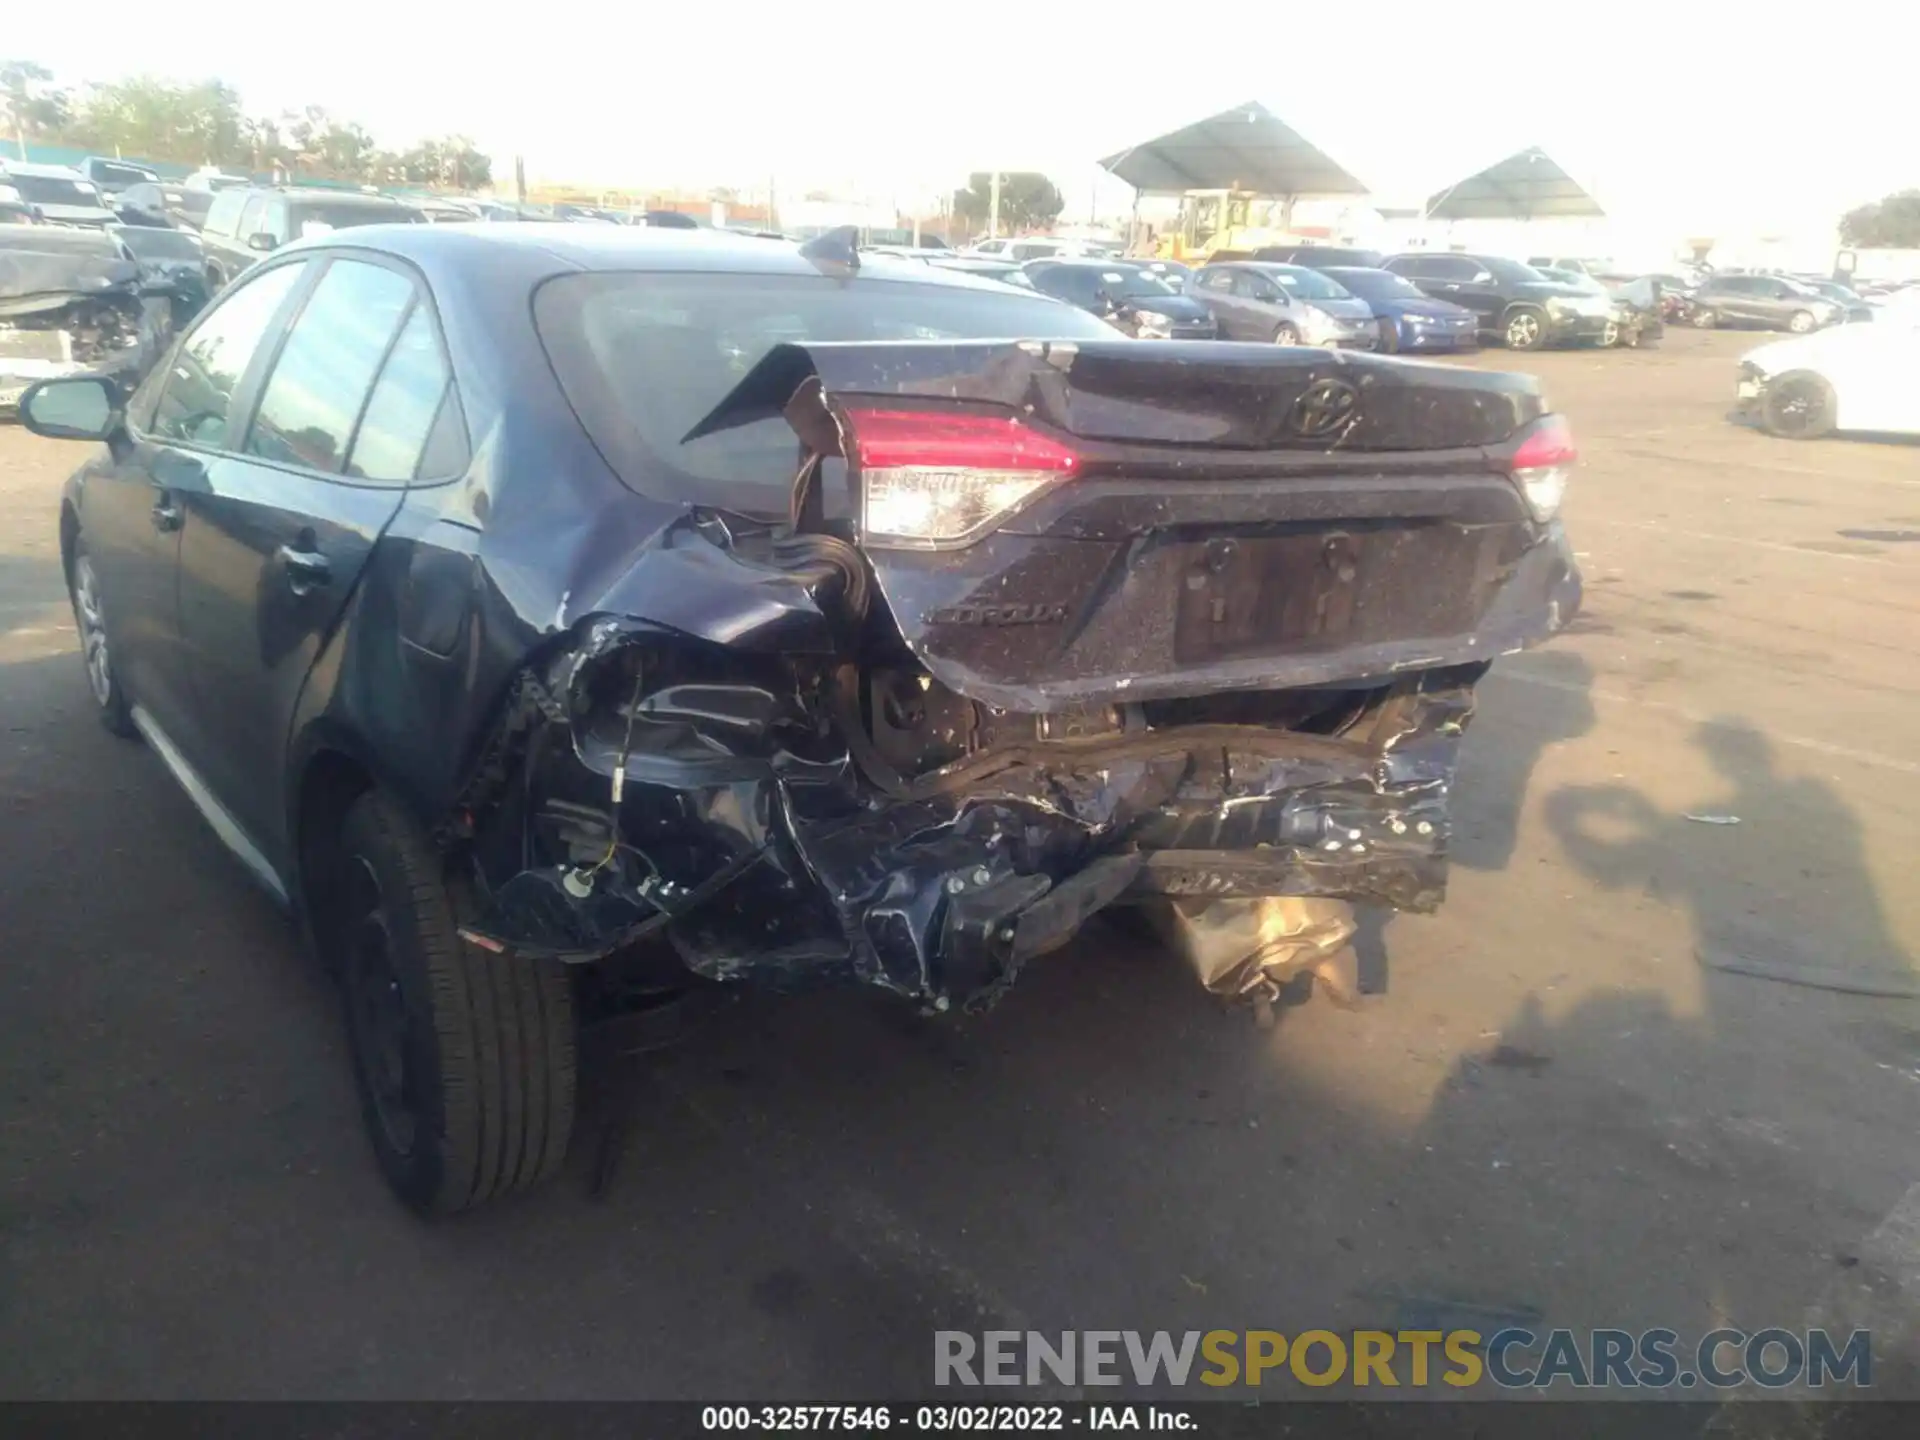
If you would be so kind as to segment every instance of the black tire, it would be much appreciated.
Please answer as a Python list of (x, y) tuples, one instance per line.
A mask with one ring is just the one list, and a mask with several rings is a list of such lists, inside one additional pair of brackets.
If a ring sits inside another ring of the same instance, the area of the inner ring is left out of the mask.
[(1295, 346), (1301, 343), (1298, 331), (1291, 323), (1283, 322), (1277, 326), (1273, 336), (1273, 343), (1280, 345)]
[(442, 857), (398, 802), (376, 789), (353, 802), (341, 830), (336, 894), (319, 898), (336, 909), (337, 962), (363, 1115), (378, 1163), (396, 1194), (419, 1213), (463, 1211), (536, 1184), (555, 1173), (565, 1157), (573, 1126), (576, 1088), (576, 1036), (571, 981), (560, 964), (495, 954), (460, 940)]
[(1692, 326), (1699, 329), (1714, 329), (1718, 322), (1717, 314), (1710, 308), (1696, 305), (1689, 318)]
[(125, 739), (139, 737), (131, 715), (131, 700), (112, 663), (113, 647), (97, 581), (84, 541), (76, 540), (69, 580), (69, 594), (90, 688), (101, 724), (110, 732)]
[(1822, 376), (1810, 371), (1796, 371), (1783, 374), (1768, 384), (1760, 418), (1766, 433), (1782, 438), (1805, 440), (1822, 438), (1833, 431), (1836, 412), (1836, 401), (1831, 385)]
[(1809, 334), (1817, 327), (1817, 319), (1810, 311), (1797, 310), (1789, 317), (1787, 329), (1795, 334)]
[(1547, 326), (1545, 314), (1533, 306), (1516, 306), (1507, 311), (1502, 321), (1502, 338), (1508, 349), (1525, 352), (1543, 348), (1547, 339)]

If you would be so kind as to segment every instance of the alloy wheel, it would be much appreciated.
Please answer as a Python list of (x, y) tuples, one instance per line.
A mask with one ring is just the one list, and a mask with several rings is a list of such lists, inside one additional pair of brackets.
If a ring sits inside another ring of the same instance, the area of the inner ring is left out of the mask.
[(1511, 318), (1506, 331), (1508, 346), (1518, 349), (1532, 348), (1538, 341), (1540, 334), (1540, 325), (1538, 319), (1530, 313), (1523, 312)]
[(1769, 416), (1775, 429), (1782, 435), (1796, 437), (1822, 434), (1832, 426), (1828, 412), (1828, 395), (1824, 386), (1812, 379), (1790, 379), (1776, 385), (1769, 407)]
[(74, 605), (89, 683), (96, 702), (103, 706), (110, 704), (112, 696), (112, 674), (108, 640), (94, 572), (89, 558), (83, 555), (76, 562), (74, 576)]

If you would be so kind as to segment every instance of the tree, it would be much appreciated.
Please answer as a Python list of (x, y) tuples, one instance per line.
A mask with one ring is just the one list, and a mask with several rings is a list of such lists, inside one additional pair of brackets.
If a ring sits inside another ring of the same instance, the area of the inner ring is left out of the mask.
[(1856, 208), (1842, 217), (1839, 228), (1842, 242), (1847, 245), (1865, 248), (1920, 248), (1920, 188), (1900, 191)]
[[(1002, 228), (1011, 231), (1039, 228), (1051, 225), (1064, 208), (1064, 198), (1050, 180), (1038, 172), (1001, 172), (999, 218)], [(953, 192), (952, 213), (972, 224), (985, 224), (991, 213), (992, 178), (990, 172), (976, 172), (970, 175), (968, 187)]]
[(49, 137), (63, 131), (71, 121), (71, 102), (68, 93), (51, 85), (52, 75), (46, 68), (30, 61), (9, 60), (0, 62), (0, 108), (4, 108), (10, 121), (10, 132), (16, 140), (24, 141), (30, 137)]
[(183, 85), (148, 77), (90, 86), (76, 108), (67, 138), (93, 149), (140, 158), (216, 164), (231, 163), (247, 157), (246, 128), (237, 91), (223, 82), (208, 80)]
[(281, 128), (291, 146), (291, 164), (303, 172), (343, 180), (366, 180), (373, 172), (377, 151), (372, 135), (357, 123), (338, 120), (322, 107), (309, 105), (300, 114), (284, 116)]

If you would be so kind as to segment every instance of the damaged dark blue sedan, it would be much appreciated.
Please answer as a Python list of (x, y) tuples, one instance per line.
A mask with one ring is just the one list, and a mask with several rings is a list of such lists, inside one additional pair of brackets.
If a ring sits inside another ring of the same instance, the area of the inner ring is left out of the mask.
[[(844, 234), (805, 245), (696, 232), (557, 226), (365, 227), (281, 249), (218, 298), (135, 391), (96, 376), (43, 381), (22, 402), (37, 433), (106, 442), (64, 491), (59, 537), (93, 694), (108, 729), (143, 738), (340, 977), (368, 1133), (393, 1188), (422, 1211), (461, 1210), (551, 1175), (570, 1142), (579, 1031), (671, 994), (738, 982), (874, 985), (934, 1010), (984, 1005), (1108, 905), (1162, 906), (1190, 930), (1207, 915), (1251, 918), (1229, 963), (1201, 967), (1222, 993), (1256, 994), (1275, 977), (1273, 930), (1300, 935), (1355, 900), (1430, 910), (1444, 893), (1449, 789), (1475, 683), (1495, 657), (1546, 637), (1574, 615), (1580, 582), (1557, 516), (1574, 451), (1530, 378), (1295, 348), (1128, 340), (1082, 311), (984, 280), (859, 253)], [(1275, 897), (1307, 910), (1266, 926)]]

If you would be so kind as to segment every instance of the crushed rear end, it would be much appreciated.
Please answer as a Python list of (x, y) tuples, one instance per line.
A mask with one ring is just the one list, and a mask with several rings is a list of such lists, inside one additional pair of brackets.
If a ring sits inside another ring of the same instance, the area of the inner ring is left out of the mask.
[(0, 416), (13, 413), (24, 390), (39, 380), (87, 372), (126, 377), (129, 390), (152, 364), (174, 327), (165, 301), (144, 299), (136, 263), (105, 253), (88, 253), (62, 244), (69, 232), (57, 232), (44, 250), (35, 247), (37, 225), (0, 244)]
[[(1530, 377), (1290, 348), (1118, 341), (792, 344), (775, 347), (695, 430), (696, 437), (784, 415), (797, 441), (791, 516), (781, 525), (699, 510), (669, 530), (521, 682), (476, 770), (455, 837), (473, 847), (482, 901), (468, 935), (479, 943), (574, 960), (598, 960), (664, 937), (687, 968), (710, 979), (869, 983), (936, 1005), (985, 1002), (1109, 904), (1168, 900), (1254, 905), (1279, 896), (1432, 910), (1445, 894), (1451, 787), (1476, 682), (1494, 658), (1547, 638), (1576, 613), (1581, 584), (1556, 513), (1574, 455)], [(714, 595), (734, 596), (728, 621), (715, 621)]]

